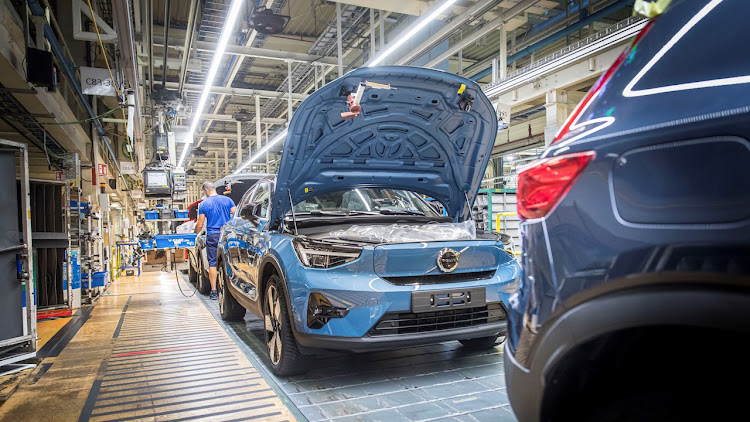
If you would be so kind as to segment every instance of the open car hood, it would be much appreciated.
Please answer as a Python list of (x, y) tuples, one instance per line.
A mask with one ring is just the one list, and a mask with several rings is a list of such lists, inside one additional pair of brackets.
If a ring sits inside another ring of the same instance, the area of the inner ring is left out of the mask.
[[(355, 70), (328, 84), (310, 95), (294, 113), (285, 142), (277, 180), (271, 216), (272, 227), (278, 226), (292, 205), (324, 192), (366, 187), (404, 189), (428, 195), (443, 203), (449, 215), (459, 222), (470, 216), (469, 204), (473, 204), (491, 154), (497, 132), (497, 119), (492, 105), (474, 81), (438, 70), (400, 66), (381, 66)], [(344, 120), (340, 113), (348, 112), (347, 95), (365, 82), (389, 85), (391, 89), (365, 88), (360, 103), (362, 108), (360, 116)], [(468, 96), (473, 97), (473, 103), (468, 111), (458, 104)]]

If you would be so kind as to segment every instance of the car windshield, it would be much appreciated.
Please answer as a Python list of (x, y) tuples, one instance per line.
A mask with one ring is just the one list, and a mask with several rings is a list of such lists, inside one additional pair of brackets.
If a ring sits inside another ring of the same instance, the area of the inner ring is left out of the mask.
[(309, 198), (295, 205), (294, 209), (295, 213), (344, 213), (348, 214), (356, 212), (378, 214), (402, 214), (438, 217), (438, 213), (417, 194), (411, 191), (379, 188), (361, 188), (325, 193)]

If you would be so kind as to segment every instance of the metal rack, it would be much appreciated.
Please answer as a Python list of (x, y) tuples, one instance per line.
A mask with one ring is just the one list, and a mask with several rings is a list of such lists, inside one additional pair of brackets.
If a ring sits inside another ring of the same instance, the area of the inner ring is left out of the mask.
[(482, 189), (478, 192), (473, 211), (476, 224), (478, 229), (492, 231), (496, 231), (510, 236), (513, 242), (513, 251), (516, 252), (515, 248), (520, 245), (520, 220), (517, 215), (516, 206), (516, 193), (515, 189)]
[[(71, 226), (71, 250), (77, 251), (77, 256), (80, 267), (81, 303), (92, 303), (101, 293), (100, 288), (92, 286), (93, 274), (103, 270), (104, 266), (101, 257), (103, 245), (101, 219), (94, 213), (89, 205), (91, 200), (87, 198), (87, 205), (83, 205), (80, 189), (75, 189), (74, 194), (74, 200), (70, 207), (71, 221), (76, 221)], [(74, 275), (71, 279), (75, 280)]]
[(37, 292), (35, 299), (37, 303), (37, 318), (68, 315), (72, 314), (72, 285), (67, 281), (71, 279), (69, 271), (71, 267), (70, 256), (70, 207), (65, 205), (70, 202), (70, 188), (67, 182), (36, 179), (30, 179), (30, 204), (32, 229), (31, 236), (34, 245), (33, 254), (33, 271)]
[[(0, 140), (0, 181), (6, 182), (6, 194), (13, 193), (6, 198), (8, 206), (0, 210), (0, 217), (11, 221), (10, 227), (6, 227), (6, 235), (0, 238), (0, 254), (3, 265), (0, 269), (5, 272), (0, 279), (0, 299), (2, 303), (0, 307), (0, 317), (4, 321), (0, 326), (0, 365), (3, 369), (0, 373), (7, 373), (20, 370), (18, 362), (36, 357), (36, 313), (34, 284), (31, 277), (33, 266), (31, 261), (33, 252), (32, 245), (33, 240), (31, 226), (28, 164), (29, 158), (27, 145), (5, 140)], [(20, 183), (16, 186), (16, 171), (17, 167)], [(16, 220), (20, 223), (20, 227), (16, 226)], [(15, 226), (20, 230), (14, 231)]]
[(131, 242), (119, 241), (116, 242), (117, 248), (117, 252), (116, 256), (117, 262), (117, 277), (121, 276), (123, 271), (132, 270), (137, 270), (137, 275), (141, 274), (140, 257), (137, 251), (139, 244), (138, 242)]

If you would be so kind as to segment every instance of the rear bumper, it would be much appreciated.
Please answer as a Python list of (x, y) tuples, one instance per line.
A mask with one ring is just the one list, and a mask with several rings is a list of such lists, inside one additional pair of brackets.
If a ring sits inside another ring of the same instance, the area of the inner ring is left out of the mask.
[(506, 320), (501, 322), (486, 324), (479, 326), (411, 334), (404, 334), (372, 337), (368, 335), (361, 337), (347, 337), (299, 333), (295, 333), (295, 339), (303, 348), (317, 349), (340, 350), (354, 352), (365, 352), (415, 346), (450, 341), (504, 335), (506, 331)]
[(541, 378), (531, 374), (529, 370), (517, 362), (509, 347), (508, 341), (504, 346), (504, 373), (507, 393), (514, 413), (519, 421), (534, 421), (539, 420), (540, 416), (541, 402), (542, 393), (544, 387), (541, 383)]

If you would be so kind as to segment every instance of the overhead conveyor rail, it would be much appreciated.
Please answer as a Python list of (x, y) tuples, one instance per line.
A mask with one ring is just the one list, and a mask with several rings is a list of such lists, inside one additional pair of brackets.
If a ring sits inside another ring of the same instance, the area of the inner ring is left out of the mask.
[(597, 54), (615, 48), (630, 39), (644, 27), (647, 20), (637, 16), (625, 19), (607, 28), (566, 47), (550, 55), (544, 57), (523, 68), (511, 73), (505, 78), (485, 87), (484, 92), (491, 99), (508, 93), (535, 80), (575, 64), (580, 63)]

